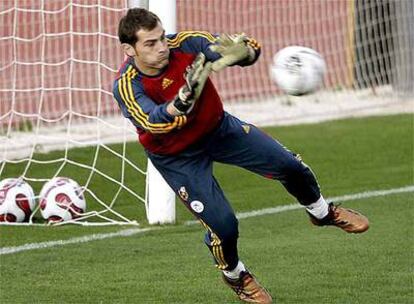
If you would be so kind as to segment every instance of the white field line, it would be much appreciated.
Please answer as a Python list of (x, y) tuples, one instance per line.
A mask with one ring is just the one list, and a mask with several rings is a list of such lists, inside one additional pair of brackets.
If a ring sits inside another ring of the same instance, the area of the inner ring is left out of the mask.
[(66, 245), (71, 244), (76, 244), (105, 239), (117, 237), (129, 236), (155, 230), (160, 228), (158, 227), (151, 227), (142, 229), (138, 228), (132, 229), (125, 229), (117, 232), (109, 233), (96, 234), (86, 235), (81, 237), (77, 237), (65, 240), (50, 241), (35, 243), (31, 243), (19, 246), (11, 247), (4, 247), (0, 248), (0, 255), (12, 254), (18, 252), (39, 249), (47, 248)]
[[(0, 255), (14, 254), (19, 252), (67, 245), (74, 244), (84, 243), (93, 241), (118, 237), (125, 237), (161, 229), (165, 229), (169, 226), (165, 227), (158, 227), (140, 228), (126, 229), (111, 233), (94, 234), (62, 240), (35, 243), (31, 243), (19, 246), (9, 247), (4, 247), (0, 248)], [(385, 190), (370, 191), (329, 198), (326, 200), (339, 201), (344, 201), (355, 200), (372, 197), (383, 196), (400, 193), (414, 192), (414, 185)], [(280, 213), (285, 211), (303, 208), (300, 204), (289, 204), (270, 208), (268, 208), (247, 212), (238, 213), (236, 218), (241, 219), (271, 214)], [(198, 221), (187, 221), (184, 225), (193, 225), (198, 223)]]

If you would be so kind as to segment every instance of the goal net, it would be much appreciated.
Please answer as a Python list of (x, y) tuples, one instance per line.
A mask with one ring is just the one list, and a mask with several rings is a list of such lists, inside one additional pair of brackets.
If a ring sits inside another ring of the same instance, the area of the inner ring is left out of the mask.
[[(88, 212), (76, 223), (113, 224), (134, 224), (145, 219), (146, 185), (146, 158), (137, 141), (137, 135), (131, 124), (123, 118), (112, 96), (112, 84), (116, 71), (123, 59), (116, 34), (118, 21), (128, 8), (128, 1), (94, 0), (73, 0), (47, 1), (31, 0), (17, 1), (7, 0), (0, 3), (0, 159), (0, 178), (21, 177), (30, 183), (38, 194), (43, 183), (55, 176), (66, 176), (75, 179), (85, 190)], [(227, 70), (212, 76), (227, 109), (244, 119), (260, 125), (268, 125), (311, 121), (327, 118), (341, 117), (345, 114), (391, 111), (399, 105), (398, 111), (406, 109), (413, 97), (413, 5), (411, 1), (338, 0), (326, 1), (278, 0), (270, 1), (248, 0), (176, 0), (177, 30), (207, 30), (211, 32), (245, 32), (259, 40), (263, 49), (261, 59), (249, 69)], [(270, 80), (268, 71), (273, 54), (287, 45), (299, 45), (311, 47), (323, 55), (327, 64), (327, 73), (322, 90), (310, 96), (298, 99), (284, 96)], [(30, 222), (40, 222), (37, 211)]]

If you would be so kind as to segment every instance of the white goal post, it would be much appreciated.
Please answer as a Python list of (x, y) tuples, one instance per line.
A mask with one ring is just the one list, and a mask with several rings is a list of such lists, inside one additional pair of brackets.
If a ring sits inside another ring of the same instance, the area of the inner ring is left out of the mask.
[[(132, 5), (146, 5), (159, 15), (168, 31), (203, 30), (215, 33), (226, 32), (244, 32), (256, 38), (262, 44), (262, 56), (256, 64), (246, 69), (236, 67), (212, 76), (226, 109), (243, 119), (259, 125), (289, 124), (295, 122), (309, 122), (348, 116), (413, 111), (414, 79), (414, 2), (409, 0), (329, 0), (268, 0), (157, 0), (153, 1), (71, 0), (54, 1), (40, 0), (0, 1), (0, 118), (0, 180), (11, 177), (21, 177), (32, 185), (37, 193), (44, 182), (53, 177), (75, 174), (87, 195), (88, 213), (72, 223), (101, 225), (114, 224), (137, 224), (137, 218), (144, 215), (150, 223), (166, 223), (175, 221), (175, 208), (174, 195), (158, 181), (156, 171), (154, 183), (151, 170), (137, 155), (144, 155), (137, 142), (137, 134), (130, 122), (123, 118), (112, 96), (112, 82), (123, 59), (117, 36), (118, 21)], [(270, 79), (268, 71), (274, 53), (287, 45), (301, 45), (313, 48), (322, 54), (327, 64), (327, 72), (322, 89), (315, 94), (304, 97), (296, 98), (284, 96)]]
[[(149, 224), (173, 224), (176, 220), (175, 192), (171, 189), (164, 179), (148, 158), (147, 163), (146, 194), (146, 198), (145, 202), (147, 219)], [(156, 1), (152, 0), (129, 0), (129, 7), (144, 7), (155, 13), (161, 20), (164, 28), (167, 34), (176, 32), (176, 5), (175, 0)]]

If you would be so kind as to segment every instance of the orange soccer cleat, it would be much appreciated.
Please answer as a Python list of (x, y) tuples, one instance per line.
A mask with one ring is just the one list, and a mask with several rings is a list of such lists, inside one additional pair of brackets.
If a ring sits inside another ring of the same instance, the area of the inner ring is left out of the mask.
[(336, 226), (340, 228), (349, 233), (361, 233), (366, 231), (369, 227), (369, 223), (368, 218), (358, 212), (351, 209), (341, 207), (330, 202), (329, 207), (329, 212), (327, 216), (322, 219), (318, 219), (309, 213), (310, 218), (312, 223), (318, 226), (322, 226), (329, 225)]
[(268, 304), (272, 303), (272, 298), (268, 291), (263, 287), (260, 284), (251, 273), (247, 271), (243, 271), (240, 275), (239, 279), (234, 280), (227, 277), (223, 274), (223, 279), (226, 284), (237, 294), (240, 300), (249, 303), (253, 303)]

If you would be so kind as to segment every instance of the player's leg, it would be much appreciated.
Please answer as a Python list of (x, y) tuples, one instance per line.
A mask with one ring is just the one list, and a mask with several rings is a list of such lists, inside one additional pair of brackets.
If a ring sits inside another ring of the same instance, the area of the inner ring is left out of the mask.
[(223, 192), (212, 174), (212, 162), (209, 157), (201, 153), (183, 154), (179, 156), (162, 156), (149, 154), (149, 157), (155, 166), (175, 192), (181, 199), (185, 205), (204, 226), (207, 230), (205, 241), (213, 255), (219, 268), (222, 269), (235, 268), (238, 262), (237, 244), (238, 232), (238, 222), (232, 209)]
[(327, 203), (322, 196), (315, 176), (309, 167), (304, 163), (295, 154), (288, 150), (277, 141), (272, 138), (253, 125), (247, 124), (230, 115), (227, 115), (215, 139), (220, 141), (220, 145), (211, 143), (209, 152), (216, 161), (239, 166), (266, 177), (279, 180), (284, 186), (301, 204), (305, 206), (308, 213), (311, 217), (313, 223), (319, 225), (334, 225), (339, 227), (348, 232), (358, 233), (368, 230), (368, 220), (362, 215), (352, 210), (336, 206)]
[(277, 141), (272, 138), (253, 125), (247, 124), (232, 116), (227, 114), (221, 128), (221, 132), (217, 135), (215, 140), (220, 141), (220, 144), (209, 144), (209, 152), (214, 160), (228, 164), (236, 165), (244, 168), (268, 178), (279, 180), (294, 197), (303, 205), (308, 205), (318, 200), (320, 196), (320, 192), (318, 184), (314, 175), (308, 166), (304, 165), (292, 152), (288, 150)]
[(235, 290), (239, 291), (239, 298), (245, 301), (260, 303), (271, 303), (271, 297), (267, 292), (244, 267), (243, 263), (239, 260), (237, 247), (238, 231), (238, 221), (231, 207), (218, 183), (212, 174), (212, 162), (209, 156), (205, 155), (201, 150), (195, 153), (185, 153), (179, 156), (163, 156), (150, 154), (148, 155), (154, 165), (187, 207), (201, 222), (207, 230), (205, 241), (214, 258), (217, 267), (223, 271), (223, 277), (228, 285)]

